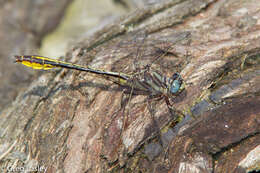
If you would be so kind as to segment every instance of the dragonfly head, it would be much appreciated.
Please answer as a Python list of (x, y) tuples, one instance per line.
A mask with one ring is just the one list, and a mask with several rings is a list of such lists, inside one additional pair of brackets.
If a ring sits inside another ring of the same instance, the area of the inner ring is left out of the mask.
[(182, 91), (184, 89), (182, 83), (183, 85), (183, 79), (182, 79), (180, 74), (178, 73), (174, 73), (172, 77), (171, 78), (170, 88), (169, 86), (170, 90), (171, 95), (172, 94), (175, 94)]

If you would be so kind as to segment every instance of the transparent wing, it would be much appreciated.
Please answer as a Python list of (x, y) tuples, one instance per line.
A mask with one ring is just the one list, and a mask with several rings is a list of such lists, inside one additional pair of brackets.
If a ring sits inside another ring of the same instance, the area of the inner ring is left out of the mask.
[(181, 57), (185, 56), (186, 52), (181, 49), (174, 49), (177, 45), (181, 46), (184, 40), (185, 43), (189, 40), (190, 32), (167, 32), (167, 34), (162, 33), (162, 32), (150, 34), (146, 31), (139, 31), (137, 32), (133, 32), (128, 34), (122, 38), (121, 37), (122, 41), (118, 43), (116, 48), (128, 53), (123, 61), (131, 61), (127, 64), (133, 64), (131, 71), (137, 72), (147, 67), (150, 67), (162, 70), (166, 70), (170, 68), (175, 67), (174, 64), (179, 64), (178, 60)]

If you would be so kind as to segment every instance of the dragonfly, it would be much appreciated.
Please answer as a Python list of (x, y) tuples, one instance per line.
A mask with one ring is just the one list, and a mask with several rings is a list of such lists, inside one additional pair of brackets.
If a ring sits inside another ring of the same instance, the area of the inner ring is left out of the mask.
[(47, 70), (55, 68), (63, 68), (92, 73), (103, 76), (105, 78), (112, 81), (117, 84), (131, 89), (135, 93), (140, 93), (147, 94), (153, 97), (157, 97), (164, 98), (168, 104), (170, 98), (179, 94), (184, 88), (183, 84), (183, 80), (180, 74), (176, 72), (170, 77), (164, 76), (159, 72), (155, 70), (151, 70), (150, 66), (146, 66), (145, 69), (140, 71), (133, 74), (127, 74), (119, 72), (115, 72), (107, 71), (100, 69), (93, 68), (88, 66), (83, 66), (54, 59), (36, 55), (27, 55), (23, 56), (15, 55), (15, 62), (19, 63), (31, 68), (36, 69), (40, 69)]

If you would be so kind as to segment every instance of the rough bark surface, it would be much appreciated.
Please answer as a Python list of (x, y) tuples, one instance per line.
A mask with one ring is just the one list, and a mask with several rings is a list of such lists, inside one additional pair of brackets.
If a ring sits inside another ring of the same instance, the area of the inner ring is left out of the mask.
[(13, 62), (14, 61), (13, 56), (17, 54), (31, 54), (39, 48), (41, 41), (46, 34), (54, 29), (60, 22), (65, 10), (67, 6), (72, 0), (48, 1), (44, 1), (38, 2), (34, 0), (14, 0), (10, 1), (2, 0), (0, 3), (0, 73), (0, 114), (3, 109), (6, 106), (12, 101), (14, 100), (18, 93), (21, 88), (27, 87), (31, 81), (33, 77), (31, 73), (26, 69), (15, 66)]
[[(77, 63), (107, 70), (128, 73), (134, 72), (152, 62), (158, 53), (164, 54), (151, 66), (170, 77), (175, 71), (180, 72), (186, 84), (185, 91), (174, 99), (174, 107), (186, 116), (176, 125), (175, 117), (170, 114), (164, 101), (156, 100), (151, 103), (155, 119), (152, 119), (147, 104), (145, 95), (133, 95), (127, 105), (121, 104), (124, 100), (123, 88), (97, 76), (86, 73), (73, 72), (68, 70), (58, 70), (51, 73), (45, 73), (32, 83), (25, 92), (20, 93), (12, 105), (1, 112), (0, 130), (1, 136), (1, 168), (6, 170), (10, 165), (14, 168), (21, 167), (46, 166), (48, 172), (187, 172), (247, 172), (259, 170), (260, 166), (260, 109), (259, 105), (260, 73), (259, 63), (260, 51), (260, 3), (256, 0), (217, 0), (175, 0), (152, 5), (138, 10), (95, 33), (91, 37), (85, 38), (72, 49), (67, 52), (66, 60)], [(122, 131), (124, 119), (126, 123)]]

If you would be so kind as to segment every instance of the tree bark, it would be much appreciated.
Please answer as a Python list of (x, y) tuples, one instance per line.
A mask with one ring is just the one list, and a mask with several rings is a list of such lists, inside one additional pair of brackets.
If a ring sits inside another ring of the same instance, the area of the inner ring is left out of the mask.
[[(169, 113), (166, 103), (162, 100), (152, 101), (153, 119), (147, 107), (146, 95), (133, 95), (129, 101), (122, 96), (124, 89), (96, 75), (65, 70), (59, 70), (52, 73), (45, 73), (32, 83), (25, 92), (21, 92), (11, 106), (3, 110), (1, 114), (1, 143), (7, 152), (1, 152), (1, 168), (5, 170), (10, 166), (16, 167), (45, 166), (49, 172), (199, 172), (246, 172), (259, 170), (260, 156), (259, 151), (260, 145), (260, 99), (259, 95), (260, 83), (259, 76), (260, 32), (260, 3), (256, 0), (247, 1), (237, 0), (224, 1), (202, 0), (179, 0), (156, 4), (142, 8), (107, 26), (89, 37), (85, 38), (67, 52), (66, 60), (103, 69), (131, 74), (152, 63), (152, 67), (169, 77), (175, 72), (179, 72), (185, 83), (185, 90), (173, 100), (175, 109), (179, 111), (173, 116)], [(181, 117), (180, 112), (186, 116), (177, 124), (175, 120), (177, 115)], [(163, 54), (154, 64), (155, 57), (159, 52)]]
[(24, 68), (17, 67), (13, 62), (14, 60), (13, 56), (21, 54), (35, 54), (35, 50), (39, 49), (42, 40), (45, 35), (55, 29), (61, 20), (65, 10), (71, 1), (72, 0), (61, 0), (57, 2), (52, 1), (38, 2), (34, 0), (24, 0), (22, 1), (18, 0), (8, 1), (2, 0), (0, 3), (0, 63), (0, 107), (0, 113), (9, 103), (15, 99), (21, 89), (28, 86), (28, 84), (32, 81), (33, 75), (29, 71)]

